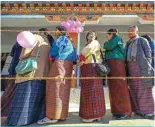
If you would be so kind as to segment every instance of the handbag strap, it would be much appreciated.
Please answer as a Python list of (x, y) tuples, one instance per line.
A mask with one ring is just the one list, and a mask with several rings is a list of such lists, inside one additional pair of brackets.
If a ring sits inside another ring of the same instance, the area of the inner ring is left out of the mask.
[[(39, 54), (40, 50), (40, 46), (39, 48), (38, 46), (37, 51), (35, 58), (38, 59)], [(35, 48), (36, 47), (34, 47), (28, 57), (31, 55)], [(39, 45), (40, 44), (36, 45), (39, 46)]]
[(101, 57), (104, 62), (105, 60), (105, 58), (101, 49), (100, 48)]
[(94, 54), (92, 54), (93, 59), (96, 64), (96, 59)]
[(36, 58), (37, 60), (39, 55), (40, 49), (40, 47), (37, 48)]

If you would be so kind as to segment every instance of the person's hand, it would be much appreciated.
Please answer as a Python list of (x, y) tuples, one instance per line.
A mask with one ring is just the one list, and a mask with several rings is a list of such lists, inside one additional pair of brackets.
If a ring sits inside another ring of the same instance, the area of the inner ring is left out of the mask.
[(82, 60), (81, 62), (79, 59), (77, 63), (80, 68), (83, 64)]

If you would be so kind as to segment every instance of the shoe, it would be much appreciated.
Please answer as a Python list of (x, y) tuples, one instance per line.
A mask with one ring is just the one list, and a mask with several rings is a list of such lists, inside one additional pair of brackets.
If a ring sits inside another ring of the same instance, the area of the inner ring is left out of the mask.
[(53, 120), (49, 119), (46, 117), (42, 119), (37, 121), (37, 124), (41, 125), (46, 124), (53, 124), (58, 122), (58, 120)]
[(120, 120), (127, 119), (131, 118), (131, 115), (119, 115), (115, 117), (117, 118), (116, 119)]
[(136, 112), (133, 114), (136, 115), (144, 117), (144, 113)]
[(154, 119), (154, 114), (145, 114), (144, 117), (146, 119)]
[(113, 113), (113, 117), (115, 117), (115, 118), (120, 116), (122, 115), (114, 114)]
[(93, 119), (83, 119), (81, 120), (85, 123), (91, 123), (95, 121), (100, 121), (102, 119), (100, 118), (95, 118)]
[(66, 121), (66, 119), (60, 119), (60, 121)]

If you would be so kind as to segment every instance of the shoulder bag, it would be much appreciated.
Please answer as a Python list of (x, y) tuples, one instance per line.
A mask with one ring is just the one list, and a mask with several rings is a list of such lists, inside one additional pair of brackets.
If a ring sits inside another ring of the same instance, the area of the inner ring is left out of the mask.
[(97, 73), (99, 76), (104, 77), (109, 74), (110, 70), (110, 69), (103, 56), (103, 54), (101, 50), (100, 51), (102, 59), (103, 62), (101, 63), (97, 63), (96, 60), (95, 56), (93, 53), (92, 56), (94, 61), (96, 65), (95, 66)]
[[(32, 57), (24, 59), (20, 61), (19, 62), (16, 67), (15, 69), (17, 74), (23, 74), (36, 70), (38, 66), (37, 65), (37, 61), (39, 54), (40, 48), (38, 48), (37, 51), (37, 53), (35, 57)], [(31, 51), (30, 55), (32, 53)]]

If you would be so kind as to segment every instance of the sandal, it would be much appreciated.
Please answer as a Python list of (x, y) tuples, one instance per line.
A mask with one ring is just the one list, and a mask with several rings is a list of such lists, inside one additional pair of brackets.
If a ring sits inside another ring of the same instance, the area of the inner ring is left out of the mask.
[(83, 122), (87, 123), (91, 123), (95, 121), (100, 121), (102, 119), (100, 118), (95, 118), (93, 119), (82, 119)]
[(44, 124), (53, 124), (58, 122), (58, 120), (53, 120), (49, 119), (46, 117), (42, 119), (37, 121), (37, 124), (41, 125)]

